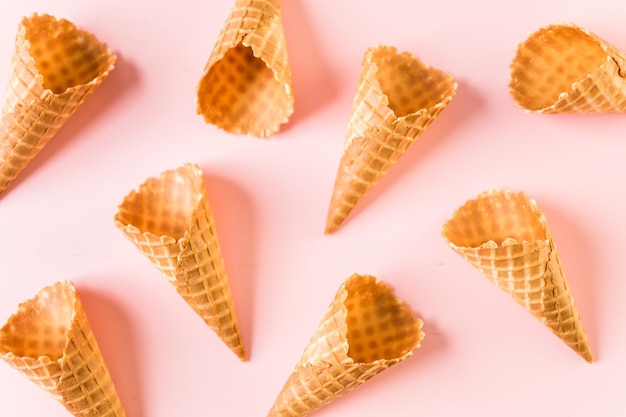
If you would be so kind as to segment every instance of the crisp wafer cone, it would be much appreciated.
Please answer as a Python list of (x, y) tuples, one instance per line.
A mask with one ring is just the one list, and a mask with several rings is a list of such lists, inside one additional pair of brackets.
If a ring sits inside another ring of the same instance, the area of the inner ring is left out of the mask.
[(78, 295), (72, 283), (61, 281), (40, 291), (36, 297), (21, 304), (18, 310), (0, 330), (0, 357), (64, 405), (74, 416), (89, 417), (125, 417), (125, 412), (118, 396)]
[(589, 363), (593, 360), (585, 332), (544, 215), (538, 209), (535, 202), (521, 193), (494, 190), (479, 195), (474, 199), (467, 202), (455, 212), (452, 218), (444, 224), (442, 233), (444, 238), (455, 251), (485, 275), (488, 279), (514, 299)]
[(541, 113), (579, 113), (626, 112), (626, 56), (619, 50), (594, 34), (571, 24), (552, 24), (533, 33), (517, 47), (517, 53), (511, 65), (510, 94), (517, 104), (528, 112)]
[(123, 233), (150, 261), (175, 288), (179, 294), (241, 360), (245, 362), (245, 355), (239, 332), (229, 283), (201, 171), (196, 164), (187, 164), (179, 168), (162, 173), (158, 178), (150, 178), (135, 191), (126, 196), (114, 218), (116, 225)]
[(86, 99), (103, 81), (112, 69), (116, 58), (106, 46), (89, 33), (78, 29), (66, 19), (58, 20), (52, 16), (35, 14), (21, 21), (15, 43), (15, 49), (12, 60), (12, 67), (6, 92), (0, 129), (0, 192), (4, 191), (18, 174), (35, 157)]
[(392, 289), (385, 283), (371, 276), (354, 274), (343, 283), (295, 368), (283, 387), (268, 415), (272, 417), (303, 416), (356, 388), (385, 369), (410, 357), (423, 338), (422, 321), (416, 318), (408, 306), (394, 295)]
[(417, 138), (433, 121), (455, 96), (457, 85), (451, 76), (427, 65), (409, 53), (398, 53), (394, 47), (378, 46), (368, 49), (363, 62), (357, 90), (354, 100), (344, 148), (334, 186), (327, 218), (325, 232), (329, 234), (336, 230), (352, 210), (367, 193), (389, 170)]
[(237, 0), (220, 34), (204, 71), (197, 89), (197, 110), (206, 121), (228, 132), (236, 134), (247, 134), (258, 137), (265, 137), (277, 132), (282, 124), (286, 123), (293, 112), (293, 89), (279, 2), (275, 0)]

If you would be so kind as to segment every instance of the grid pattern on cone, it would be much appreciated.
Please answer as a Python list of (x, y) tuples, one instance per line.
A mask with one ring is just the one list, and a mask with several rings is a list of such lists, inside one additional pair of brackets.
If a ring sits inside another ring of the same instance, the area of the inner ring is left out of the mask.
[(32, 102), (40, 100), (44, 98), (43, 76), (39, 72), (33, 58), (30, 53), (30, 43), (26, 38), (26, 26), (22, 23), (18, 30), (15, 42), (15, 48), (12, 58), (12, 67), (9, 76), (9, 80), (5, 94), (3, 106), (3, 114), (7, 114), (13, 111), (19, 103), (26, 105)]
[(335, 399), (351, 391), (395, 363), (384, 362), (379, 364), (360, 364), (344, 365), (330, 364), (323, 366), (307, 366), (298, 368), (290, 377), (283, 388), (280, 396), (268, 416), (273, 417), (297, 417), (306, 415)]
[(344, 303), (347, 310), (347, 337), (349, 345), (348, 356), (358, 363), (373, 363), (380, 360), (390, 360), (402, 357), (419, 345), (422, 336), (421, 331), (421, 321), (415, 318), (408, 306), (399, 300), (385, 283), (376, 281), (374, 277), (366, 276), (358, 280), (353, 279), (347, 283), (348, 297)]
[(157, 178), (151, 178), (126, 197), (115, 215), (115, 223), (126, 236), (172, 284), (187, 303), (218, 335), (239, 358), (245, 358), (234, 309), (230, 287), (201, 172), (197, 165), (187, 164), (177, 169), (164, 172)]
[(198, 87), (198, 112), (203, 115), (206, 121), (232, 133), (245, 133), (260, 137), (268, 136), (277, 131), (281, 123), (285, 123), (293, 111), (293, 99), (291, 78), (279, 5), (275, 0), (237, 0), (219, 36)]
[(0, 125), (0, 191), (4, 190), (26, 165), (30, 162), (58, 131), (66, 121), (101, 83), (113, 67), (115, 56), (90, 34), (76, 29), (74, 25), (64, 19), (58, 20), (50, 16), (36, 14), (22, 21), (16, 38), (13, 65), (5, 95), (2, 121)]
[(141, 185), (137, 191), (133, 190), (124, 199), (115, 216), (116, 224), (124, 233), (150, 261), (171, 283), (175, 285), (180, 250), (178, 242), (184, 235), (188, 227), (194, 211), (201, 199), (205, 197), (201, 181), (201, 175), (190, 164), (180, 169), (164, 172), (157, 178), (150, 178)]
[(532, 34), (522, 43), (518, 45), (517, 53), (511, 65), (510, 94), (520, 107), (532, 112), (547, 113), (570, 113), (621, 112), (626, 111), (626, 80), (623, 76), (621, 67), (624, 63), (624, 54), (597, 36), (574, 25), (559, 24), (545, 27)]
[(176, 275), (178, 247), (175, 242), (173, 243), (167, 239), (163, 239), (151, 233), (144, 232), (131, 225), (127, 225), (119, 221), (115, 222), (123, 233), (137, 248), (160, 272), (170, 283), (174, 284), (176, 279)]
[(390, 287), (372, 276), (353, 274), (340, 288), (295, 369), (283, 387), (268, 416), (303, 416), (355, 388), (389, 367), (409, 357), (418, 346), (424, 335), (421, 331), (422, 322), (414, 317), (408, 306), (394, 295)]
[(492, 240), (498, 246), (502, 245), (505, 240), (512, 238), (519, 242), (527, 241), (532, 242), (547, 239), (547, 227), (545, 219), (533, 201), (529, 199), (522, 193), (516, 193), (505, 191), (494, 190), (489, 192), (481, 193), (474, 199), (467, 201), (463, 206), (456, 210), (451, 219), (446, 222), (443, 228), (444, 237), (458, 247), (478, 247)]
[(204, 320), (241, 359), (245, 357), (241, 341), (229, 283), (212, 215), (206, 199), (202, 199), (195, 213), (194, 218), (185, 239), (181, 241), (181, 252), (178, 257), (179, 272), (176, 285), (178, 293), (185, 299)]
[(443, 227), (443, 235), (454, 250), (549, 328), (569, 346), (587, 360), (592, 361), (590, 349), (576, 308), (544, 217), (533, 202), (522, 193), (503, 192), (494, 190), (469, 201), (456, 211), (453, 216)]
[(277, 0), (237, 0), (218, 38), (207, 67), (222, 59), (226, 52), (240, 43), (253, 49), (256, 56), (262, 59), (275, 75), (276, 80), (283, 82), (291, 89), (291, 75), (288, 62), (284, 32), (279, 4)]
[(3, 359), (9, 364), (49, 393), (76, 416), (93, 416), (124, 417), (125, 413), (107, 369), (81, 303), (72, 284), (62, 281), (39, 292), (35, 298), (20, 305), (17, 313), (11, 317), (1, 330), (0, 345)]
[(348, 129), (346, 142), (336, 177), (327, 218), (326, 232), (331, 233), (337, 228), (365, 195), (390, 169), (424, 130), (428, 127), (453, 98), (456, 92), (456, 84), (450, 76), (423, 63), (408, 53), (399, 54), (395, 48), (379, 46), (370, 49), (366, 52)]
[(63, 399), (63, 404), (77, 416), (123, 417), (126, 415), (118, 396), (103, 358), (84, 311), (77, 299), (75, 317), (68, 335), (68, 342), (61, 363), (62, 370), (59, 382), (59, 392)]
[(564, 273), (555, 247), (552, 241), (550, 241), (550, 259), (548, 263), (549, 274), (547, 274), (548, 280), (553, 280), (546, 286), (554, 288), (553, 298), (554, 308), (547, 308), (543, 314), (542, 321), (558, 336), (569, 346), (589, 362), (592, 362), (593, 358), (592, 353), (586, 335), (584, 331), (579, 313), (575, 306), (574, 300)]
[(0, 350), (2, 357), (5, 361), (39, 386), (49, 392), (57, 401), (61, 399), (58, 389), (58, 381), (61, 374), (61, 368), (59, 362), (67, 341), (67, 332), (71, 325), (71, 316), (73, 311), (72, 294), (66, 286), (57, 285), (43, 290), (34, 298), (23, 303), (19, 307), (17, 312), (11, 316), (0, 330)]
[(348, 356), (349, 346), (347, 336), (347, 311), (344, 304), (348, 294), (344, 283), (337, 293), (327, 310), (301, 356), (298, 367), (304, 367), (319, 363), (347, 363), (352, 361)]
[(41, 388), (48, 392), (52, 397), (61, 402), (62, 398), (57, 389), (59, 378), (61, 374), (60, 366), (58, 362), (47, 361), (38, 359), (5, 354), (2, 354), (2, 359), (7, 363)]
[(228, 51), (223, 59), (215, 63), (202, 82), (203, 100), (207, 110), (204, 114), (208, 121), (227, 131), (235, 133), (253, 133), (259, 136), (265, 136), (274, 131), (275, 127), (287, 119), (287, 115), (289, 97), (288, 92), (274, 77), (274, 73), (266, 65), (262, 60), (253, 56), (253, 50), (240, 44)]
[[(506, 247), (477, 249), (467, 248), (456, 248), (457, 252), (478, 269), (497, 286), (508, 294), (532, 314), (543, 321), (546, 315), (551, 315), (555, 310), (556, 305), (555, 301), (556, 291), (552, 277), (548, 273), (548, 264), (550, 253), (550, 248), (543, 241), (536, 244), (525, 243), (521, 244), (516, 243)], [(559, 327), (559, 323), (553, 325)]]
[(60, 99), (50, 96), (43, 100), (37, 101), (26, 107), (19, 104), (12, 113), (8, 113), (3, 117), (0, 127), (0, 191), (4, 190), (22, 170), (41, 150), (52, 138), (66, 121), (75, 111), (90, 92), (86, 91), (86, 95), (65, 97)]
[(82, 87), (91, 90), (112, 68), (115, 58), (102, 42), (98, 41), (92, 34), (78, 29), (70, 22), (64, 19), (57, 19), (51, 16), (36, 14), (22, 20), (16, 38), (12, 70), (9, 77), (9, 82), (5, 96), (4, 113), (8, 113), (19, 103), (26, 105), (32, 102), (44, 99), (47, 95), (61, 95), (68, 90), (78, 90)]

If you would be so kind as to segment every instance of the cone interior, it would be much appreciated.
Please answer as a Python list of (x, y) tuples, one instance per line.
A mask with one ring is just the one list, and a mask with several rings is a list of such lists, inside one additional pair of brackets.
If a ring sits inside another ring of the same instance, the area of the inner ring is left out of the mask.
[(75, 296), (72, 289), (59, 283), (43, 290), (34, 298), (20, 305), (18, 312), (11, 317), (0, 331), (0, 353), (11, 352), (17, 356), (36, 359), (40, 357), (47, 357), (54, 361), (60, 359), (63, 355), (66, 344), (66, 335), (72, 324)]
[(198, 177), (199, 173), (194, 172), (193, 168), (186, 166), (177, 170), (164, 172), (159, 178), (150, 178), (140, 187), (138, 192), (131, 193), (120, 206), (115, 219), (126, 225), (133, 225), (143, 232), (148, 232), (158, 236), (170, 236), (176, 239), (183, 237), (185, 231), (188, 227), (189, 221), (202, 196), (202, 183)]
[(356, 362), (365, 363), (370, 363), (380, 359), (393, 359), (401, 357), (418, 346), (421, 339), (420, 321), (416, 319), (408, 306), (398, 299), (387, 285), (374, 279), (350, 280), (346, 285), (348, 294), (344, 304), (347, 310), (347, 336), (349, 347), (348, 356)]
[(523, 43), (518, 46), (517, 54), (513, 62), (512, 67), (510, 87), (511, 93), (520, 106), (530, 110), (539, 110), (552, 105), (559, 99), (559, 95), (564, 92), (571, 92), (573, 84), (584, 79), (604, 64), (607, 54), (599, 43), (588, 34), (576, 27), (565, 25), (554, 25), (541, 29), (534, 33)]
[(541, 213), (531, 201), (522, 193), (517, 194), (509, 192), (493, 192), (480, 195), (477, 199), (471, 200), (464, 204), (444, 226), (443, 235), (448, 241), (458, 247), (466, 247), (471, 248), (480, 246), (487, 242), (492, 241), (500, 246), (508, 239), (514, 239), (518, 242), (526, 241), (531, 242), (547, 239), (547, 229)]
[(454, 84), (448, 75), (421, 62), (409, 53), (397, 54), (394, 48), (378, 48), (373, 53), (372, 59), (378, 68), (376, 78), (383, 92), (389, 100), (389, 106), (397, 117), (405, 116), (423, 109), (428, 109), (443, 101), (444, 98), (453, 94)]
[(239, 44), (227, 51), (223, 58), (215, 62), (207, 74), (201, 81), (198, 92), (199, 108), (206, 121), (214, 124), (228, 131), (259, 133), (275, 130), (275, 126), (283, 122), (287, 115), (279, 109), (289, 109), (289, 94), (282, 84), (275, 79), (273, 71), (269, 68), (261, 58), (255, 57), (252, 48)]
[(45, 15), (35, 15), (22, 21), (25, 27), (25, 38), (30, 44), (30, 53), (34, 60), (36, 68), (43, 77), (43, 86), (57, 94), (59, 94), (72, 87), (87, 83), (97, 77), (110, 66), (110, 55), (104, 45), (88, 32), (79, 30), (71, 23), (64, 19), (58, 20), (51, 16)]

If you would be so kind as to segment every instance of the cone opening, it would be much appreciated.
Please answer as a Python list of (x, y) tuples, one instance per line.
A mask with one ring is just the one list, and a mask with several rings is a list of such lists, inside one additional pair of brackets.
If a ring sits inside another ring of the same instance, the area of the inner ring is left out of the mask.
[(540, 110), (552, 105), (558, 100), (561, 93), (571, 93), (575, 83), (583, 80), (606, 62), (607, 54), (597, 40), (581, 29), (571, 25), (554, 25), (542, 29), (530, 35), (528, 39), (518, 46), (517, 53), (512, 63), (510, 87), (512, 95), (519, 105), (530, 110)]
[(383, 359), (389, 360), (399, 358), (416, 348), (421, 340), (421, 322), (415, 318), (408, 306), (396, 297), (390, 288), (384, 282), (379, 282), (373, 277), (355, 275), (347, 282), (346, 287), (348, 294), (344, 304), (347, 310), (347, 336), (349, 347), (348, 356), (358, 363), (368, 363)]
[(282, 83), (276, 80), (273, 72), (262, 59), (255, 56), (251, 47), (239, 44), (227, 51), (223, 58), (214, 63), (206, 75), (202, 79), (198, 88), (198, 112), (203, 115), (206, 121), (232, 133), (247, 133), (257, 136), (265, 136), (277, 130), (279, 125), (287, 120), (291, 106), (289, 92)]
[(131, 193), (120, 206), (115, 219), (125, 225), (133, 225), (142, 232), (152, 233), (158, 236), (168, 236), (178, 239), (182, 238), (189, 225), (190, 220), (204, 194), (203, 181), (200, 171), (190, 166), (186, 166), (177, 170), (164, 172), (159, 178), (152, 178), (148, 180), (140, 187), (138, 192)]
[(34, 60), (35, 65), (39, 73), (43, 75), (43, 87), (52, 90), (55, 94), (59, 94), (73, 87), (88, 83), (102, 74), (111, 64), (112, 55), (109, 50), (90, 33), (79, 30), (71, 23), (64, 19), (58, 20), (48, 15), (35, 15), (23, 21), (25, 29), (25, 38), (30, 44), (29, 52)]
[(443, 227), (443, 235), (446, 240), (458, 247), (478, 247), (491, 241), (500, 246), (506, 239), (514, 239), (518, 242), (533, 242), (547, 239), (547, 228), (542, 214), (537, 208), (535, 204), (522, 193), (517, 194), (510, 192), (492, 191), (494, 192), (480, 194), (476, 199), (466, 202)]
[(67, 333), (71, 327), (73, 318), (76, 295), (72, 285), (64, 283), (58, 283), (39, 292), (36, 297), (21, 304), (17, 313), (12, 316), (0, 330), (0, 352), (11, 352), (16, 356), (36, 359), (40, 357), (47, 357), (54, 361), (62, 358), (66, 343)]
[(429, 109), (440, 103), (446, 98), (454, 94), (454, 82), (450, 76), (423, 63), (414, 56), (408, 53), (397, 53), (395, 48), (379, 47), (373, 51), (372, 59), (378, 68), (376, 77), (384, 94), (388, 97), (389, 106), (398, 118), (425, 109)]

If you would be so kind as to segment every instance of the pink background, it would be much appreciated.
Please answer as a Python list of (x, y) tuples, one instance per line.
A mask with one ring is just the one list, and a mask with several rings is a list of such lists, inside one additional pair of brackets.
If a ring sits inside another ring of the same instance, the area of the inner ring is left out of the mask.
[[(118, 56), (117, 68), (0, 199), (0, 319), (3, 323), (21, 302), (59, 279), (75, 282), (129, 417), (262, 416), (268, 411), (342, 281), (354, 272), (371, 274), (388, 282), (425, 322), (426, 337), (414, 356), (316, 413), (321, 416), (626, 416), (624, 381), (626, 370), (626, 287), (624, 261), (626, 150), (626, 118), (622, 115), (529, 115), (517, 108), (506, 92), (515, 45), (539, 27), (556, 22), (574, 22), (626, 50), (625, 7), (612, 0), (585, 2), (533, 0), (515, 3), (488, 0), (423, 2), (394, 0), (367, 3), (360, 0), (283, 0), (283, 17), (296, 98), (296, 112), (280, 133), (266, 140), (233, 136), (205, 123), (195, 112), (195, 87), (232, 3), (228, 1), (91, 0), (87, 1), (20, 0), (0, 6), (0, 81), (5, 88), (17, 25), (22, 16), (36, 12), (65, 17), (105, 41)], [(149, 177), (192, 161), (203, 169), (250, 362), (241, 363), (178, 296), (170, 285), (115, 228), (112, 217), (125, 195)], [(526, 192), (545, 212), (597, 361), (587, 364), (446, 246), (439, 233), (443, 222), (466, 200), (493, 187)], [(364, 51), (377, 43), (395, 46), (454, 76), (460, 87), (451, 104), (333, 236), (322, 233)], [(42, 390), (0, 362), (0, 415), (66, 417), (68, 413)]]

